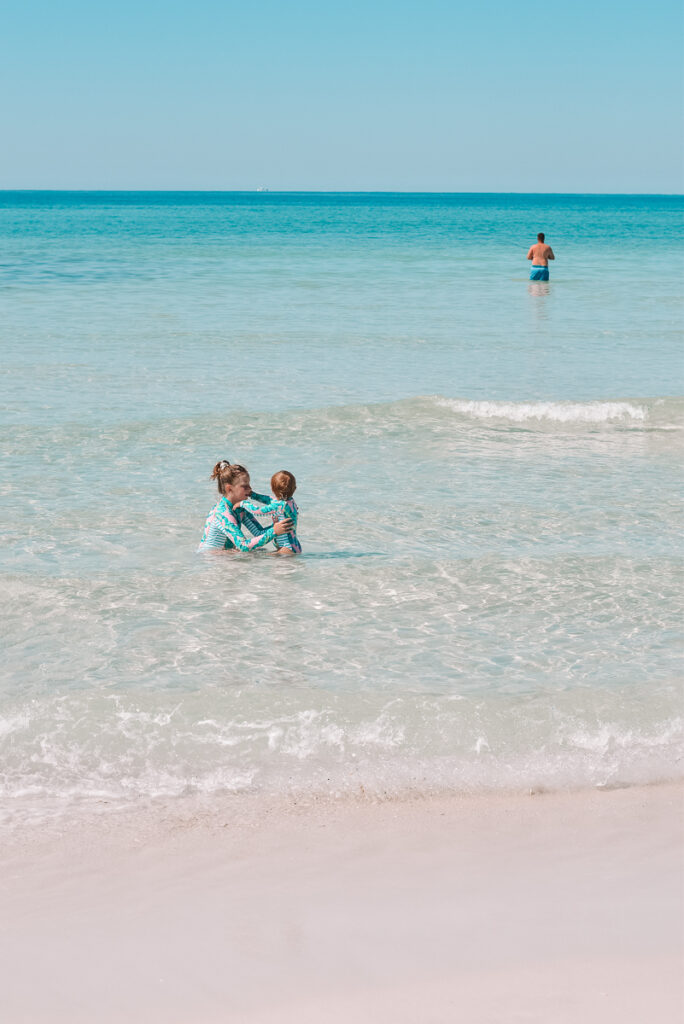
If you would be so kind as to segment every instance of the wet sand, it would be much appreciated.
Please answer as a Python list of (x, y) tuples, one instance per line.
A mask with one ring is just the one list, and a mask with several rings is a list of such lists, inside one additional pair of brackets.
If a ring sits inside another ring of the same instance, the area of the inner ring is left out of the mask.
[(668, 785), (624, 790), (518, 796), (434, 798), (391, 802), (310, 802), (283, 806), (239, 797), (212, 804), (187, 803), (130, 818), (108, 813), (94, 822), (65, 825), (59, 834), (27, 834), (4, 844), (0, 890), (0, 1018), (10, 1024), (144, 1022), (148, 1024), (302, 1024), (346, 1022), (429, 1024), (454, 1021), (556, 1024), (679, 1022), (684, 1008), (682, 981), (684, 926), (682, 891), (683, 787)]

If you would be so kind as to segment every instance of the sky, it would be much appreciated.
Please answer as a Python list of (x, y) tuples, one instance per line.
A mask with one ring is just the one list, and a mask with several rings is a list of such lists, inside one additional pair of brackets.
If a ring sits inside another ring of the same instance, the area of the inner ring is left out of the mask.
[(420, 191), (682, 193), (682, 6), (680, 0), (653, 1), (563, 0), (559, 3), (443, 0), (318, 0), (261, 0), (249, 3), (230, 0), (3, 0), (0, 44), (0, 188), (135, 189), (407, 190)]

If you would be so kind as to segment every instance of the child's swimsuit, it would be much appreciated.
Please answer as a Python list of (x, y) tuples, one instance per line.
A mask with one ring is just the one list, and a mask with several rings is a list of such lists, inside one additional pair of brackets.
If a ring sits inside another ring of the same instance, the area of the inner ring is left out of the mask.
[[(201, 543), (198, 550), (217, 549), (235, 549), (246, 552), (260, 548), (275, 538), (274, 527), (263, 528), (249, 513), (241, 508), (235, 508), (227, 498), (222, 497), (207, 518)], [(253, 539), (248, 541), (241, 532), (242, 525), (252, 534)], [(253, 494), (252, 497), (269, 501), (265, 496)]]
[(292, 498), (286, 500), (274, 499), (263, 505), (256, 504), (253, 499), (261, 502), (262, 496), (253, 493), (249, 499), (241, 503), (241, 507), (252, 520), (251, 513), (270, 517), (274, 524), (280, 520), (288, 518), (293, 521), (294, 529), (288, 533), (274, 536), (274, 541), (277, 548), (282, 549), (288, 549), (298, 554), (302, 551), (301, 545), (296, 535), (298, 516), (298, 507)]

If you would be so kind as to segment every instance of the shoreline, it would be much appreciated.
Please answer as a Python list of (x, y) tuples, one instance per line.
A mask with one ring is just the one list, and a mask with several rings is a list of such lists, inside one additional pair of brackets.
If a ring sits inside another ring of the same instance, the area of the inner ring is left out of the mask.
[(201, 806), (196, 800), (150, 819), (104, 815), (93, 829), (64, 829), (59, 836), (25, 835), (3, 847), (1, 898), (4, 1019), (16, 1024), (138, 1021), (153, 1024), (387, 1021), (410, 1024), (448, 1021), (631, 1022), (676, 1020), (682, 1001), (684, 784), (672, 783), (644, 787), (522, 795), (438, 796), (404, 800), (272, 802), (239, 797)]

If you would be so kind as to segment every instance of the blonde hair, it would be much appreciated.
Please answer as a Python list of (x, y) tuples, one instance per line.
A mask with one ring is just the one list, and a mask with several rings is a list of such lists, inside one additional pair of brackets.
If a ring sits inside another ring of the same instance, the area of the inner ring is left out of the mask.
[(210, 479), (217, 479), (218, 493), (224, 496), (226, 487), (235, 483), (238, 478), (244, 475), (248, 476), (248, 472), (246, 468), (238, 464), (230, 464), (227, 460), (222, 460), (215, 465), (212, 473)]
[(287, 471), (283, 470), (274, 474), (271, 479), (271, 488), (274, 495), (281, 500), (287, 500), (292, 497), (296, 489), (296, 480), (293, 474)]

